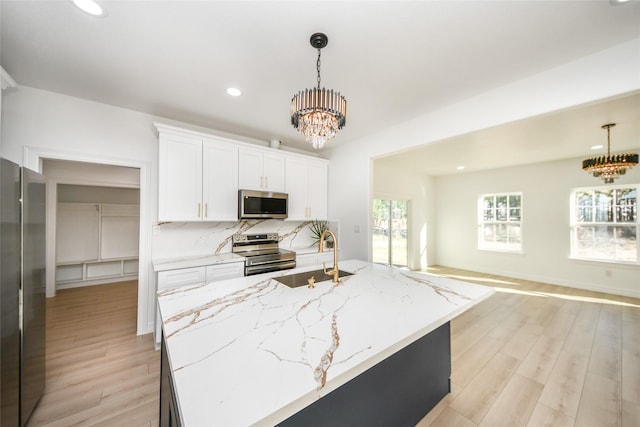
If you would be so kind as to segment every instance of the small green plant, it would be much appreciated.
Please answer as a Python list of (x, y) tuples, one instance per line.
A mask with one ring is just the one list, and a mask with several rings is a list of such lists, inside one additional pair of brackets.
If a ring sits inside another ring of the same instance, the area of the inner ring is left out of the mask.
[[(329, 229), (327, 221), (316, 220), (312, 220), (309, 226), (314, 242), (311, 246), (319, 246), (321, 236), (324, 231)], [(329, 235), (325, 235), (325, 245), (328, 249), (333, 247), (333, 238)]]

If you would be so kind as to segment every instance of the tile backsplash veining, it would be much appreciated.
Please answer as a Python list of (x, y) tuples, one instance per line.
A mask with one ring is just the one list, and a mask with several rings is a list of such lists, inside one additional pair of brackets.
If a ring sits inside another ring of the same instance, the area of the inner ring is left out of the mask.
[[(242, 220), (235, 222), (178, 222), (162, 223), (154, 226), (152, 242), (152, 259), (164, 259), (189, 256), (217, 255), (231, 252), (232, 236), (237, 233), (250, 234), (273, 232), (279, 233), (281, 239), (280, 247), (285, 249), (298, 250), (311, 248), (315, 244), (309, 227), (311, 221), (254, 220), (253, 220)], [(339, 240), (339, 221), (328, 221), (329, 228), (337, 234)]]

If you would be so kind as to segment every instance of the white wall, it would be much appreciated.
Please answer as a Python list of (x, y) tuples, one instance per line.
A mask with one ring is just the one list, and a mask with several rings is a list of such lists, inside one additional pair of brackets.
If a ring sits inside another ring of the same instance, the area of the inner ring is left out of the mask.
[(436, 243), (435, 232), (436, 228), (435, 207), (435, 178), (414, 173), (410, 171), (383, 167), (374, 162), (373, 177), (373, 198), (409, 201), (408, 219), (410, 232), (408, 236), (408, 266), (412, 269), (423, 269), (430, 265), (434, 265), (436, 261), (435, 251)]
[(450, 137), (493, 126), (635, 91), (640, 89), (640, 38), (634, 40), (477, 96), (432, 113), (426, 114), (356, 141), (341, 145), (338, 136), (327, 153), (331, 163), (329, 194), (330, 200), (329, 217), (340, 219), (342, 232), (341, 257), (370, 259), (370, 227), (369, 223), (372, 192), (372, 159)]
[[(452, 175), (436, 178), (437, 204), (436, 219), (438, 227), (437, 246), (437, 264), (519, 278), (631, 296), (640, 297), (638, 286), (640, 274), (640, 266), (624, 265), (612, 263), (570, 260), (570, 195), (573, 188), (603, 185), (602, 181), (582, 171), (580, 158), (474, 173)], [(484, 193), (523, 192), (523, 254), (511, 254), (477, 250), (477, 205), (479, 196)], [(634, 168), (614, 184), (640, 184), (640, 168)]]
[[(329, 191), (330, 217), (340, 219), (345, 243), (345, 257), (362, 257), (368, 254), (367, 246), (370, 239), (361, 235), (368, 232), (370, 214), (368, 208), (371, 192), (371, 159), (474, 131), (631, 92), (640, 89), (640, 38), (553, 69), (510, 84), (431, 113), (425, 114), (356, 141), (341, 145), (339, 136), (332, 142), (327, 154), (331, 162), (330, 186)], [(359, 236), (353, 229), (353, 225), (360, 225), (362, 231)]]

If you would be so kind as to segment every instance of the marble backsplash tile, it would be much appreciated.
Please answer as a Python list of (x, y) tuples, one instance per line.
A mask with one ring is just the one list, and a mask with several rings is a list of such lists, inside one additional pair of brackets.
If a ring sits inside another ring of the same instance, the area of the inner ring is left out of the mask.
[[(314, 243), (310, 227), (311, 221), (254, 220), (241, 220), (236, 222), (172, 222), (155, 225), (152, 234), (152, 258), (157, 259), (162, 259), (187, 256), (197, 256), (221, 254), (231, 252), (231, 240), (234, 233), (251, 234), (277, 232), (281, 237), (280, 248), (298, 250), (312, 247)], [(339, 237), (339, 221), (329, 221), (329, 228)]]

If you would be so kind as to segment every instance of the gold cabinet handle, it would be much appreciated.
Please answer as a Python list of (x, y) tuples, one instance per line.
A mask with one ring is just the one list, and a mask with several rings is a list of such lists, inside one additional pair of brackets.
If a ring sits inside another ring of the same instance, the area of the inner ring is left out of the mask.
[(205, 203), (204, 217), (207, 218), (208, 216), (208, 203)]
[(199, 202), (197, 205), (197, 217), (200, 218), (201, 205)]

